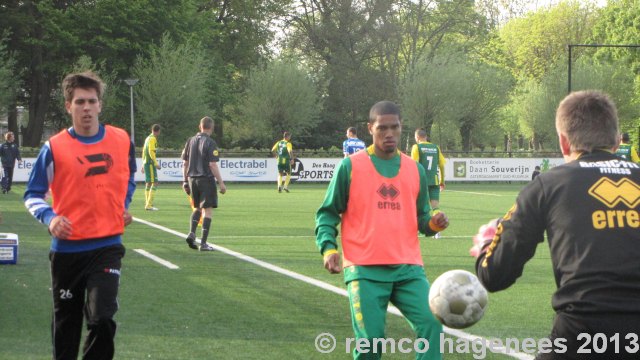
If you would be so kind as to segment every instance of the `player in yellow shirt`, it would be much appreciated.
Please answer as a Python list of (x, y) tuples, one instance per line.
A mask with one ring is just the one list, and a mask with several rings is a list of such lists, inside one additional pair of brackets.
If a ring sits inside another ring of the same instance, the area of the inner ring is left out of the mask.
[[(438, 145), (429, 142), (427, 134), (424, 129), (419, 128), (415, 132), (415, 138), (416, 144), (413, 145), (411, 152), (411, 158), (421, 164), (425, 170), (427, 179), (428, 191), (432, 210), (432, 214), (439, 212), (439, 206), (440, 192), (444, 190), (444, 171), (445, 159)], [(440, 233), (436, 233), (433, 238), (440, 238)]]
[(143, 147), (142, 156), (142, 163), (143, 161), (142, 171), (145, 175), (145, 210), (154, 211), (159, 210), (153, 206), (153, 202), (157, 187), (157, 171), (161, 168), (156, 156), (156, 152), (158, 147), (157, 138), (159, 136), (161, 128), (159, 124), (155, 124), (151, 128), (152, 132), (146, 139)]
[[(292, 145), (290, 141), (291, 135), (289, 132), (285, 131), (283, 135), (283, 139), (275, 143), (271, 150), (274, 152), (277, 158), (278, 166), (278, 179), (277, 177), (278, 192), (282, 192), (282, 190), (288, 193), (289, 191), (288, 187), (291, 179), (291, 163), (293, 159)], [(283, 187), (283, 176), (286, 176)]]
[(429, 191), (430, 204), (433, 210), (438, 209), (439, 203), (439, 194), (444, 188), (444, 171), (445, 159), (439, 146), (428, 141), (425, 129), (416, 129), (415, 134), (416, 144), (413, 145), (411, 152), (411, 157), (422, 165), (426, 172)]
[(626, 160), (629, 160), (636, 163), (640, 163), (640, 159), (637, 152), (636, 148), (630, 143), (630, 138), (628, 133), (622, 133), (620, 144), (615, 154)]

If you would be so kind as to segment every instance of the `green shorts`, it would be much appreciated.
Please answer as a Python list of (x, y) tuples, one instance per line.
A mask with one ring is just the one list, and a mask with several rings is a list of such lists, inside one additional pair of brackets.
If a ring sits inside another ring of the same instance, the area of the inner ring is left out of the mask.
[(279, 159), (278, 162), (278, 172), (282, 174), (283, 173), (291, 174), (291, 161), (288, 159)]
[(155, 165), (151, 164), (144, 164), (143, 167), (144, 167), (145, 181), (147, 183), (155, 183), (158, 181), (157, 172)]

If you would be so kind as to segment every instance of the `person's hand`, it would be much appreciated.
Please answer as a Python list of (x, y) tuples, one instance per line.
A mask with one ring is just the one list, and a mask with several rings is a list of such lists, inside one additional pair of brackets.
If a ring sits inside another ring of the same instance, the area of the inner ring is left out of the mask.
[(328, 270), (330, 274), (337, 274), (341, 272), (340, 257), (339, 253), (335, 252), (324, 256), (324, 268)]
[(156, 166), (156, 169), (160, 170), (161, 168), (160, 164), (156, 164), (155, 168)]
[(144, 173), (144, 166), (142, 166), (141, 169), (141, 173), (145, 174)]
[(445, 229), (449, 226), (449, 222), (448, 218), (445, 213), (442, 212), (438, 210), (435, 211), (438, 211), (434, 213), (429, 223), (431, 229), (437, 232), (443, 231)]
[(129, 226), (127, 225), (131, 224), (133, 216), (132, 218), (132, 216), (128, 211), (126, 208), (123, 214), (124, 224), (125, 226)]
[(189, 196), (191, 195), (191, 192), (190, 187), (188, 181), (184, 181), (182, 186), (185, 193)]
[(492, 241), (497, 231), (499, 219), (492, 219), (488, 224), (482, 225), (479, 229), (477, 234), (473, 238), (473, 245), (469, 251), (470, 255), (476, 258), (480, 255), (484, 247)]
[(442, 183), (440, 185), (440, 190), (441, 192), (445, 190), (445, 185), (446, 184)]
[(222, 184), (219, 184), (219, 191), (221, 194), (225, 194), (227, 189), (225, 184), (224, 183), (220, 183)]
[(49, 225), (49, 232), (55, 237), (59, 239), (67, 239), (72, 233), (72, 225), (69, 219), (60, 215), (53, 218)]

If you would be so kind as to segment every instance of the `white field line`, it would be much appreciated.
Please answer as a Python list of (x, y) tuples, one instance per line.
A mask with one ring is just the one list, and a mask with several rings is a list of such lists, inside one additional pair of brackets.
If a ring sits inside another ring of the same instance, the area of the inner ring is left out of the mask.
[(451, 192), (468, 194), (481, 195), (494, 196), (498, 197), (509, 196), (515, 196), (513, 195), (495, 194), (491, 193), (475, 192), (464, 191), (452, 190), (445, 189), (444, 193), (445, 192)]
[[(348, 297), (348, 294), (346, 290), (324, 282), (280, 267), (214, 244), (208, 244), (218, 251), (250, 263), (273, 271), (320, 288), (343, 296)], [(517, 352), (512, 349), (508, 349), (504, 347), (497, 347), (491, 343), (491, 339), (485, 338), (462, 331), (444, 326), (444, 332), (456, 337), (470, 341), (483, 342), (487, 348), (491, 348), (494, 353), (499, 353), (507, 355), (520, 360), (531, 360), (535, 358), (527, 354)], [(133, 217), (134, 221), (141, 223), (185, 239), (187, 234), (176, 231), (171, 229), (139, 218)], [(393, 314), (402, 317), (401, 312), (395, 307), (390, 304), (388, 311)]]
[(134, 249), (134, 251), (170, 269), (174, 270), (179, 268), (178, 266), (170, 262), (150, 253), (142, 249)]
[[(287, 236), (287, 235), (283, 236), (275, 235), (242, 235), (236, 236), (230, 235), (226, 236), (222, 235), (216, 235), (216, 239), (229, 239), (246, 238), (250, 239), (257, 238), (265, 239), (263, 238), (310, 238), (315, 239), (315, 235), (291, 235)], [(450, 236), (441, 234), (442, 238), (466, 238), (471, 240), (473, 237), (473, 235), (462, 235)], [(141, 222), (145, 220), (137, 219)], [(182, 234), (177, 232), (176, 232), (176, 234)], [(424, 235), (420, 235), (421, 237)], [(178, 235), (181, 236), (183, 235)]]

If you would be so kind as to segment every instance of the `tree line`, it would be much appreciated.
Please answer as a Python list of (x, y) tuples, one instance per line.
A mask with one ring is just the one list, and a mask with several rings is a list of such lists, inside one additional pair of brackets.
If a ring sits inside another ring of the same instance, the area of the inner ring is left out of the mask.
[[(130, 129), (130, 89), (134, 92), (136, 144), (141, 144), (151, 125), (158, 122), (164, 128), (160, 146), (179, 149), (197, 129), (198, 120), (206, 114), (216, 119), (215, 136), (222, 148), (269, 148), (284, 130), (292, 132), (295, 147), (311, 149), (340, 147), (346, 128), (354, 125), (365, 140), (369, 106), (382, 99), (394, 100), (403, 106), (404, 140), (408, 145), (414, 129), (422, 126), (444, 150), (556, 150), (554, 114), (558, 101), (567, 93), (568, 63), (572, 65), (572, 89), (600, 89), (610, 94), (618, 106), (622, 130), (634, 134), (638, 131), (640, 48), (578, 47), (568, 60), (567, 44), (640, 44), (640, 5), (631, 0), (610, 0), (606, 6), (598, 7), (595, 1), (561, 1), (537, 8), (523, 0), (239, 0), (128, 1), (124, 0), (76, 1), (4, 0), (0, 2), (0, 108), (7, 112), (9, 130), (22, 133), (23, 146), (38, 147), (42, 141), (45, 127), (57, 130), (70, 125), (59, 88), (62, 79), (67, 72), (93, 69), (108, 83), (101, 120)], [(131, 78), (140, 80), (131, 88), (123, 81)], [(19, 125), (18, 106), (25, 109)]]

